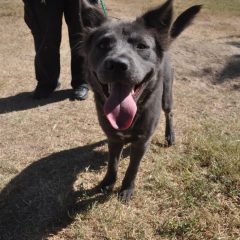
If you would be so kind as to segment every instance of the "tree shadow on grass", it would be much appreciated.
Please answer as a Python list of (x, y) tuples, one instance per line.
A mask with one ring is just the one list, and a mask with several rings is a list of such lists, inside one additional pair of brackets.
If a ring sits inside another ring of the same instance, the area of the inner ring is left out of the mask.
[(0, 101), (0, 114), (9, 113), (9, 112), (26, 110), (29, 109), (35, 108), (39, 106), (43, 106), (51, 103), (58, 102), (62, 101), (69, 98), (71, 94), (71, 90), (69, 89), (67, 90), (60, 90), (53, 93), (49, 98), (38, 100), (34, 100), (32, 97), (32, 93), (30, 92), (26, 92), (20, 93), (14, 96), (10, 96), (5, 98), (1, 98)]
[(234, 79), (240, 77), (240, 55), (236, 54), (238, 55), (234, 55), (229, 58), (226, 64), (222, 70), (217, 78), (217, 83), (219, 84), (223, 83), (228, 80)]
[(74, 192), (73, 185), (76, 180), (79, 173), (84, 172), (87, 168), (90, 171), (97, 171), (106, 164), (107, 153), (98, 150), (97, 148), (103, 145), (107, 141), (101, 141), (94, 144), (55, 153), (34, 162), (13, 179), (9, 183), (0, 193), (0, 240), (38, 240), (45, 239), (49, 234), (53, 234), (65, 227), (73, 221), (74, 216), (78, 213), (89, 210), (95, 202), (102, 203), (108, 199), (108, 195), (96, 193), (95, 189), (87, 191), (83, 189), (78, 192)]

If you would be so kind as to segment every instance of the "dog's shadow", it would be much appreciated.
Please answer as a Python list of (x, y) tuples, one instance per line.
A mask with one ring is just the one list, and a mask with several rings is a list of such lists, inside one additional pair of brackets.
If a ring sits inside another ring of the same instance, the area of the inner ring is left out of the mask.
[(17, 111), (26, 110), (38, 107), (39, 106), (43, 106), (51, 103), (58, 102), (62, 101), (66, 99), (72, 100), (71, 97), (71, 90), (69, 89), (67, 90), (60, 90), (55, 92), (48, 98), (47, 99), (35, 100), (32, 99), (32, 93), (30, 92), (26, 92), (20, 93), (16, 95), (3, 98), (0, 99), (0, 114), (8, 113), (10, 112)]
[(82, 187), (78, 192), (74, 192), (73, 185), (76, 180), (79, 173), (84, 173), (88, 168), (88, 171), (97, 171), (106, 164), (107, 157), (107, 153), (99, 150), (98, 147), (102, 146), (107, 141), (101, 141), (93, 144), (52, 154), (46, 157), (36, 161), (30, 165), (14, 178), (10, 182), (0, 193), (0, 239), (9, 240), (13, 239), (24, 240), (37, 240), (44, 239), (49, 235), (57, 232), (72, 222), (75, 215), (80, 212), (84, 211), (88, 211), (95, 202), (102, 203), (108, 199), (108, 195), (96, 193), (95, 189), (85, 191)]

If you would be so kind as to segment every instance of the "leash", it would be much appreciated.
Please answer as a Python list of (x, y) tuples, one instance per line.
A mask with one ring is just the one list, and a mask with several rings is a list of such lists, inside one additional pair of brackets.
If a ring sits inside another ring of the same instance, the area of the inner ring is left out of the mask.
[(104, 13), (105, 15), (106, 17), (107, 15), (106, 7), (103, 0), (100, 0), (101, 5)]

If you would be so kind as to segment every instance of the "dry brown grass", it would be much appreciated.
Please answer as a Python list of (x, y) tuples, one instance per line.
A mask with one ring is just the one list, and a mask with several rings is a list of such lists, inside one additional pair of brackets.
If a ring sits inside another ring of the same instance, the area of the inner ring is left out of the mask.
[[(173, 46), (172, 56), (175, 67), (174, 106), (177, 145), (168, 149), (162, 148), (164, 125), (162, 121), (153, 138), (151, 147), (142, 163), (138, 179), (136, 195), (128, 205), (121, 204), (116, 197), (116, 192), (109, 196), (94, 193), (86, 190), (93, 188), (103, 177), (106, 169), (107, 149), (104, 136), (98, 124), (92, 96), (85, 102), (70, 102), (67, 97), (70, 86), (69, 51), (66, 28), (64, 28), (61, 51), (62, 69), (61, 80), (63, 88), (49, 99), (36, 102), (31, 101), (30, 94), (35, 85), (33, 63), (34, 56), (32, 38), (22, 19), (22, 4), (16, 0), (4, 0), (0, 5), (0, 70), (1, 74), (0, 85), (1, 98), (0, 107), (0, 236), (1, 240), (35, 240), (45, 239), (54, 240), (87, 239), (221, 239), (232, 240), (239, 239), (240, 233), (240, 173), (240, 98), (239, 89), (240, 74), (239, 69), (240, 57), (239, 15), (229, 7), (228, 11), (212, 10), (212, 1), (203, 0), (208, 5), (193, 26), (187, 30)], [(109, 15), (127, 19), (140, 14), (149, 6), (156, 5), (157, 0), (147, 1), (116, 1), (106, 0)], [(119, 186), (128, 162), (127, 150), (120, 165), (120, 172), (116, 190)], [(196, 1), (176, 1), (177, 12)], [(230, 1), (239, 8), (239, 1)]]

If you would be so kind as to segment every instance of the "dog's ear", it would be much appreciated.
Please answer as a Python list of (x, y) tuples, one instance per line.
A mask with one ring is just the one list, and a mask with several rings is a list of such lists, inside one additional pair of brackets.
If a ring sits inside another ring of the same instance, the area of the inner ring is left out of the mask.
[(153, 32), (155, 38), (159, 45), (162, 50), (167, 50), (170, 43), (171, 42), (169, 34), (173, 16), (173, 0), (167, 0), (165, 3), (158, 7), (145, 13), (144, 15), (136, 19), (136, 22), (142, 25), (147, 29)]
[(178, 37), (183, 30), (189, 26), (201, 8), (201, 5), (196, 5), (190, 8), (185, 11), (177, 18), (172, 25), (173, 13), (173, 0), (167, 0), (165, 3), (155, 9), (151, 10), (147, 12), (141, 17), (136, 20), (138, 22), (143, 25), (148, 29), (153, 30), (157, 41), (160, 45), (163, 50), (166, 50), (174, 39)]
[(147, 12), (141, 17), (136, 20), (138, 21), (142, 21), (146, 28), (150, 28), (155, 29), (161, 32), (168, 32), (170, 28), (172, 20), (173, 14), (173, 0), (167, 0), (165, 3), (155, 9), (151, 10)]
[(107, 18), (104, 14), (98, 7), (91, 4), (86, 0), (80, 0), (81, 14), (81, 24), (83, 28), (84, 29), (95, 28), (99, 26), (104, 23), (107, 19)]
[(177, 18), (174, 22), (171, 28), (170, 33), (171, 38), (174, 39), (178, 37), (184, 29), (188, 27), (192, 22), (195, 17), (199, 12), (201, 9), (202, 5), (196, 5), (191, 7), (186, 10), (179, 16)]

